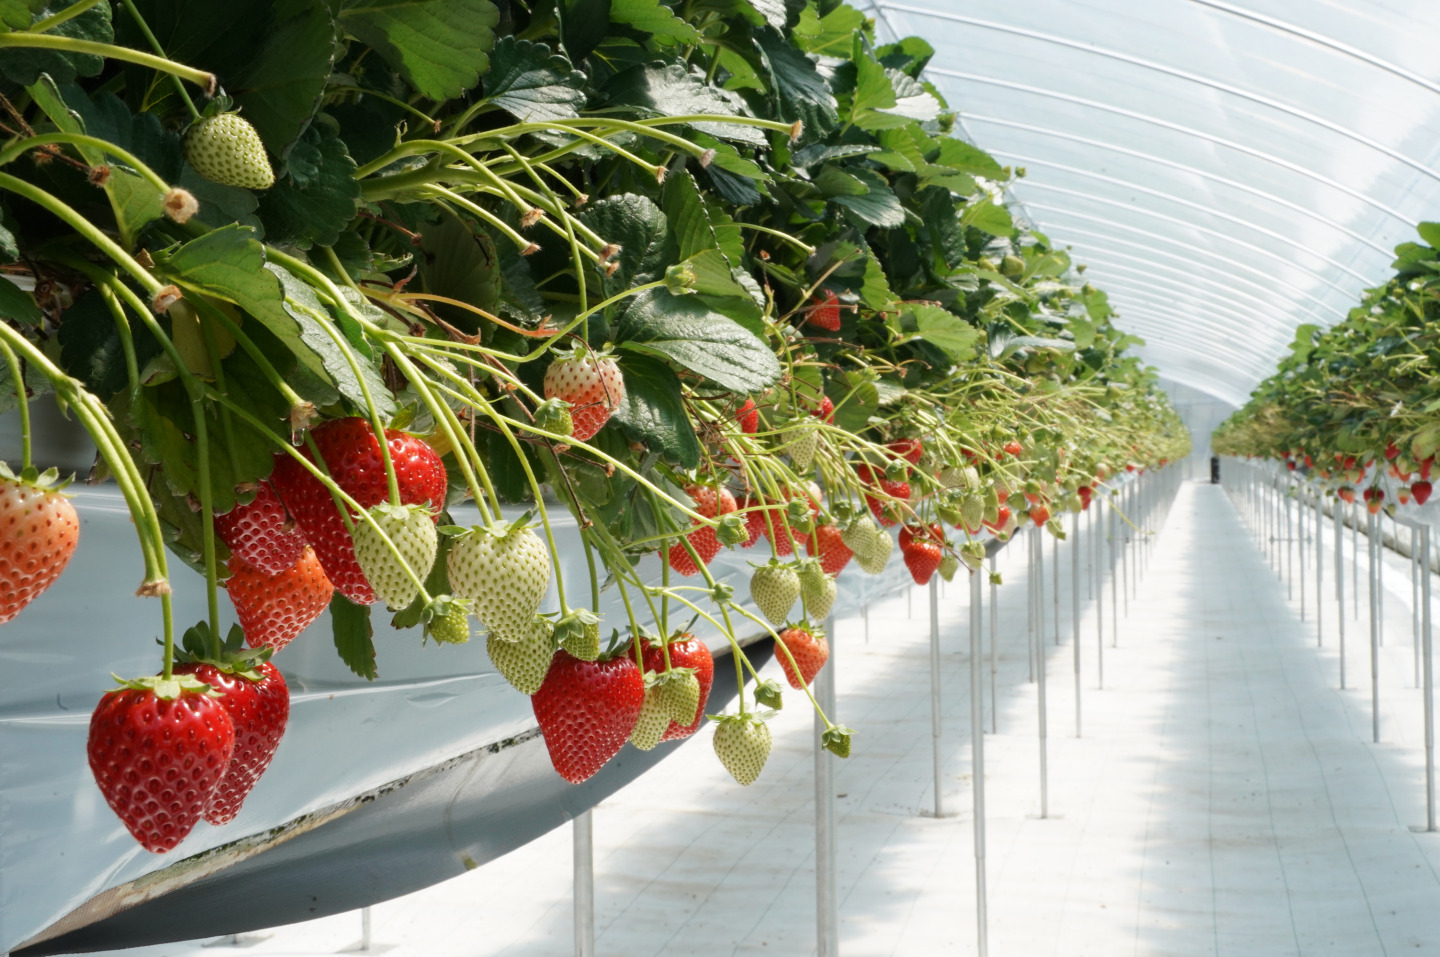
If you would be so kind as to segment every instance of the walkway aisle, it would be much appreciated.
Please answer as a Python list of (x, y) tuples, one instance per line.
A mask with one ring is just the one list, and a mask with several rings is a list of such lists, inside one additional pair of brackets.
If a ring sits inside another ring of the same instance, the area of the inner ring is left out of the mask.
[[(1002, 563), (999, 735), (987, 735), (992, 956), (1003, 957), (1440, 954), (1440, 836), (1410, 833), (1424, 818), (1416, 691), (1407, 688), (1408, 614), (1390, 617), (1395, 666), (1385, 668), (1386, 744), (1369, 744), (1368, 657), (1351, 657), (1353, 691), (1338, 692), (1333, 646), (1320, 651), (1219, 486), (1184, 484), (1113, 649), (1110, 644), (1110, 587), (1106, 585), (1105, 691), (1096, 691), (1095, 605), (1082, 602), (1084, 739), (1075, 739), (1068, 545), (1061, 544), (1061, 647), (1047, 613), (1051, 820), (1039, 820), (1035, 685), (1026, 682), (1024, 548), (1009, 548)], [(595, 810), (598, 948), (601, 957), (807, 955), (814, 949), (811, 717), (800, 694), (787, 692), (786, 709), (772, 721), (776, 748), (759, 783), (741, 790), (718, 768), (705, 735)], [(958, 581), (942, 600), (946, 807), (957, 816), (936, 820), (919, 813), (933, 804), (925, 592), (871, 608), (869, 642), (859, 618), (839, 622), (839, 719), (857, 730), (854, 757), (837, 768), (843, 956), (937, 957), (975, 952), (965, 589)], [(375, 947), (397, 957), (564, 956), (571, 953), (570, 829), (562, 829), (462, 878), (374, 909)], [(354, 913), (241, 939), (246, 954), (332, 954), (357, 943), (360, 921)], [(234, 948), (193, 943), (127, 953), (223, 957)], [(1053, 582), (1052, 545), (1047, 542), (1045, 581)]]

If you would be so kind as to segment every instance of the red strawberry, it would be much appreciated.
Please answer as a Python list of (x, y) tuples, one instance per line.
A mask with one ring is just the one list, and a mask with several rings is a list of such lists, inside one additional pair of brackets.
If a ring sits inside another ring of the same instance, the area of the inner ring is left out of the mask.
[(746, 434), (753, 434), (758, 431), (759, 423), (759, 411), (753, 399), (747, 398), (735, 413), (735, 417), (740, 426), (742, 432)]
[[(756, 509), (752, 511), (747, 511), (744, 516), (748, 535), (747, 540), (741, 544), (742, 549), (752, 547), (764, 532), (767, 509)], [(751, 509), (761, 504), (763, 500), (753, 497), (746, 496), (740, 504), (742, 508)]]
[[(911, 490), (909, 483), (904, 481), (894, 481), (886, 478), (883, 470), (862, 463), (856, 466), (856, 473), (862, 482), (894, 498), (904, 501), (909, 501)], [(872, 514), (882, 526), (891, 527), (898, 524), (898, 518), (889, 515), (891, 503), (887, 500), (882, 500), (867, 493), (865, 497)]]
[(229, 548), (232, 554), (265, 574), (277, 575), (293, 567), (299, 559), (305, 546), (305, 538), (287, 516), (283, 502), (268, 482), (261, 482), (254, 499), (248, 504), (238, 505), (229, 512), (214, 517), (215, 532)]
[(1337, 494), (1339, 498), (1347, 503), (1353, 504), (1355, 500), (1355, 489), (1348, 487), (1342, 487), (1337, 490)]
[(311, 548), (306, 547), (295, 565), (278, 575), (267, 575), (234, 556), (228, 562), (231, 573), (225, 584), (248, 645), (253, 648), (268, 646), (277, 651), (283, 648), (321, 615), (329, 605), (334, 589)]
[(622, 748), (634, 727), (644, 702), (645, 690), (643, 675), (628, 654), (586, 663), (562, 650), (555, 653), (543, 684), (530, 700), (555, 770), (570, 783), (577, 784), (589, 779)]
[(232, 721), (217, 697), (191, 676), (178, 679), (141, 679), (103, 696), (91, 717), (87, 749), (89, 764), (102, 795), (136, 840), (148, 850), (159, 854), (175, 848), (199, 822), (226, 773), (234, 749), (235, 735)]
[(995, 522), (984, 522), (983, 524), (993, 533), (997, 535), (1001, 533), (1009, 523), (1011, 516), (1011, 510), (1006, 506), (1002, 505), (997, 508), (997, 518)]
[(1434, 461), (1433, 457), (1429, 457), (1420, 462), (1420, 471), (1422, 479), (1429, 480)]
[(570, 403), (574, 438), (583, 441), (593, 437), (608, 420), (625, 397), (624, 379), (614, 359), (599, 355), (573, 352), (558, 355), (544, 373), (543, 387), (546, 398), (558, 398)]
[[(355, 559), (353, 542), (328, 489), (289, 455), (278, 455), (271, 481), (317, 556), (328, 578), (341, 593), (357, 604), (372, 604), (377, 598)], [(388, 499), (388, 485), (379, 445), (367, 420), (354, 417), (328, 421), (310, 433), (334, 481), (366, 510)], [(428, 444), (411, 434), (387, 429), (386, 438), (399, 485), (401, 505), (426, 504), (438, 514), (445, 505), (447, 478), (441, 459)], [(307, 460), (314, 461), (308, 447), (300, 451)]]
[(917, 584), (926, 585), (937, 570), (943, 557), (943, 533), (940, 526), (906, 525), (901, 530), (898, 537), (903, 559)]
[(821, 568), (827, 575), (838, 576), (851, 560), (854, 552), (843, 542), (839, 528), (832, 525), (821, 525), (816, 528), (814, 537), (806, 536), (807, 553), (812, 557), (819, 557)]
[(783, 652), (776, 655), (791, 687), (798, 690), (811, 682), (828, 660), (829, 654), (828, 642), (823, 632), (809, 627), (807, 623), (788, 627), (779, 634), (780, 641), (790, 653), (799, 669), (798, 677)]
[(60, 491), (64, 486), (54, 468), (38, 475), (31, 468), (17, 477), (0, 462), (0, 623), (8, 622), (55, 581), (63, 571), (77, 547), (80, 528), (77, 513), (69, 498)]
[(892, 452), (914, 465), (918, 465), (923, 454), (923, 441), (918, 438), (905, 438), (890, 442), (886, 447)]
[(834, 419), (834, 405), (831, 399), (827, 396), (822, 396), (817, 408), (810, 412), (811, 415), (821, 419), (827, 423), (833, 423)]
[[(723, 487), (692, 485), (685, 489), (692, 499), (696, 511), (707, 519), (735, 512), (738, 506), (732, 494)], [(703, 526), (687, 534), (688, 540), (703, 563), (708, 565), (722, 548), (713, 527)], [(687, 576), (698, 574), (699, 570), (682, 544), (676, 542), (669, 551), (669, 560), (672, 568)], [(691, 524), (700, 524), (693, 520)]]
[(1393, 460), (1399, 456), (1400, 450), (1393, 441), (1389, 441), (1384, 450), (1384, 457), (1388, 460)]
[(258, 682), (246, 676), (225, 671), (213, 664), (202, 662), (178, 665), (175, 669), (176, 674), (190, 674), (223, 694), (217, 701), (229, 715), (234, 728), (234, 749), (225, 774), (204, 811), (204, 819), (212, 824), (221, 825), (233, 820), (248, 795), (272, 761), (288, 722), (290, 699), (284, 678), (271, 662), (265, 661), (250, 665), (249, 670), (261, 678)]
[(838, 297), (834, 292), (827, 288), (814, 300), (808, 310), (807, 323), (823, 330), (834, 332), (840, 329), (841, 321)]
[[(1002, 449), (1003, 453), (1007, 454), (1013, 457), (1017, 457), (1021, 455), (1024, 450), (1018, 441), (1012, 440), (1003, 445)], [(1003, 455), (998, 457), (1003, 458)]]
[[(700, 686), (700, 701), (693, 723), (683, 726), (671, 720), (661, 740), (666, 741), (688, 737), (697, 731), (704, 718), (705, 708), (713, 682), (714, 672), (714, 660), (707, 646), (690, 634), (681, 634), (669, 642), (670, 665), (675, 668), (695, 668), (697, 680)], [(645, 671), (659, 673), (665, 670), (664, 653), (657, 643), (647, 642), (643, 650)]]
[(1417, 481), (1410, 486), (1412, 496), (1417, 505), (1424, 505), (1432, 493), (1432, 484), (1428, 481)]
[(1043, 505), (1034, 505), (1028, 512), (1030, 519), (1037, 527), (1042, 526), (1049, 521), (1051, 514), (1047, 506)]

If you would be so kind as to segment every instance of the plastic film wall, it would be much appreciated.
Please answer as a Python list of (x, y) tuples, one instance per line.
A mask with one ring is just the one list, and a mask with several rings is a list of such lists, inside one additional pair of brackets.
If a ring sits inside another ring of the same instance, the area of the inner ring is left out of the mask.
[(1035, 0), (1006, 4), (950, 0), (878, 0), (869, 11), (883, 40), (919, 34), (937, 49), (927, 74), (961, 117), (967, 136), (1003, 163), (1027, 169), (1011, 196), (1035, 226), (1070, 251), (1120, 312), (1123, 327), (1148, 341), (1140, 353), (1167, 377), (1238, 404), (1286, 351), (1298, 325), (1338, 322), (1357, 302), (1361, 291), (1389, 277), (1394, 245), (1414, 239), (1414, 224), (1440, 215), (1440, 4), (1415, 0), (1380, 3), (1349, 0)]

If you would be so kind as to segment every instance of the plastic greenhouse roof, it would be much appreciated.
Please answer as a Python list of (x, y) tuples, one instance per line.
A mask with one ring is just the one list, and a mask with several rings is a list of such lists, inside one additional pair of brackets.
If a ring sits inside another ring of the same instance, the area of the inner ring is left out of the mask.
[(1089, 268), (1085, 276), (1109, 294), (1123, 328), (1147, 339), (1139, 353), (1168, 377), (1237, 404), (1272, 370), (1302, 323), (1336, 323), (1356, 304), (1362, 291), (1389, 278), (1395, 245), (1415, 239), (1415, 223), (1440, 216), (1440, 5), (1429, 0), (1037, 0), (1001, 4), (965, 0), (870, 0), (882, 40), (919, 34), (937, 50), (926, 72), (959, 115), (967, 136), (1002, 162), (1028, 170), (1012, 191), (1024, 217)]

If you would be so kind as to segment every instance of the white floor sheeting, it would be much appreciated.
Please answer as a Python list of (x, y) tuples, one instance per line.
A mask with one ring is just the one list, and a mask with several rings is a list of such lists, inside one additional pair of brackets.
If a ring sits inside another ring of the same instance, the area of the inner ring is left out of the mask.
[[(1408, 565), (1400, 558), (1388, 567), (1387, 645), (1381, 650), (1381, 744), (1371, 744), (1368, 623), (1348, 616), (1350, 690), (1339, 691), (1331, 558), (1327, 550), (1325, 647), (1316, 649), (1312, 575), (1306, 623), (1219, 486), (1183, 483), (1112, 647), (1106, 584), (1105, 690), (1096, 691), (1095, 605), (1082, 602), (1084, 738), (1075, 739), (1068, 548), (1061, 542), (1061, 646), (1055, 646), (1050, 596), (1046, 599), (1051, 819), (1039, 820), (1036, 686), (1027, 681), (1024, 549), (1011, 547), (1002, 563), (999, 734), (986, 737), (991, 955), (997, 956), (1440, 954), (1440, 835), (1411, 831), (1425, 820), (1420, 697), (1413, 687)], [(707, 734), (595, 810), (597, 951), (605, 957), (814, 953), (812, 723), (802, 697), (792, 692), (773, 725), (776, 747), (760, 782), (746, 790), (732, 784), (712, 755)], [(853, 757), (837, 767), (842, 955), (974, 954), (975, 922), (970, 783), (966, 589), (955, 583), (942, 602), (946, 805), (959, 815), (938, 820), (918, 814), (933, 803), (925, 592), (871, 608), (868, 641), (860, 618), (838, 623), (838, 720), (857, 730)], [(572, 954), (570, 836), (567, 827), (459, 879), (373, 908), (374, 951), (404, 957)], [(316, 955), (358, 950), (362, 922), (358, 912), (239, 938), (128, 950), (136, 955)], [(1051, 584), (1053, 545), (1047, 541), (1045, 582)]]

